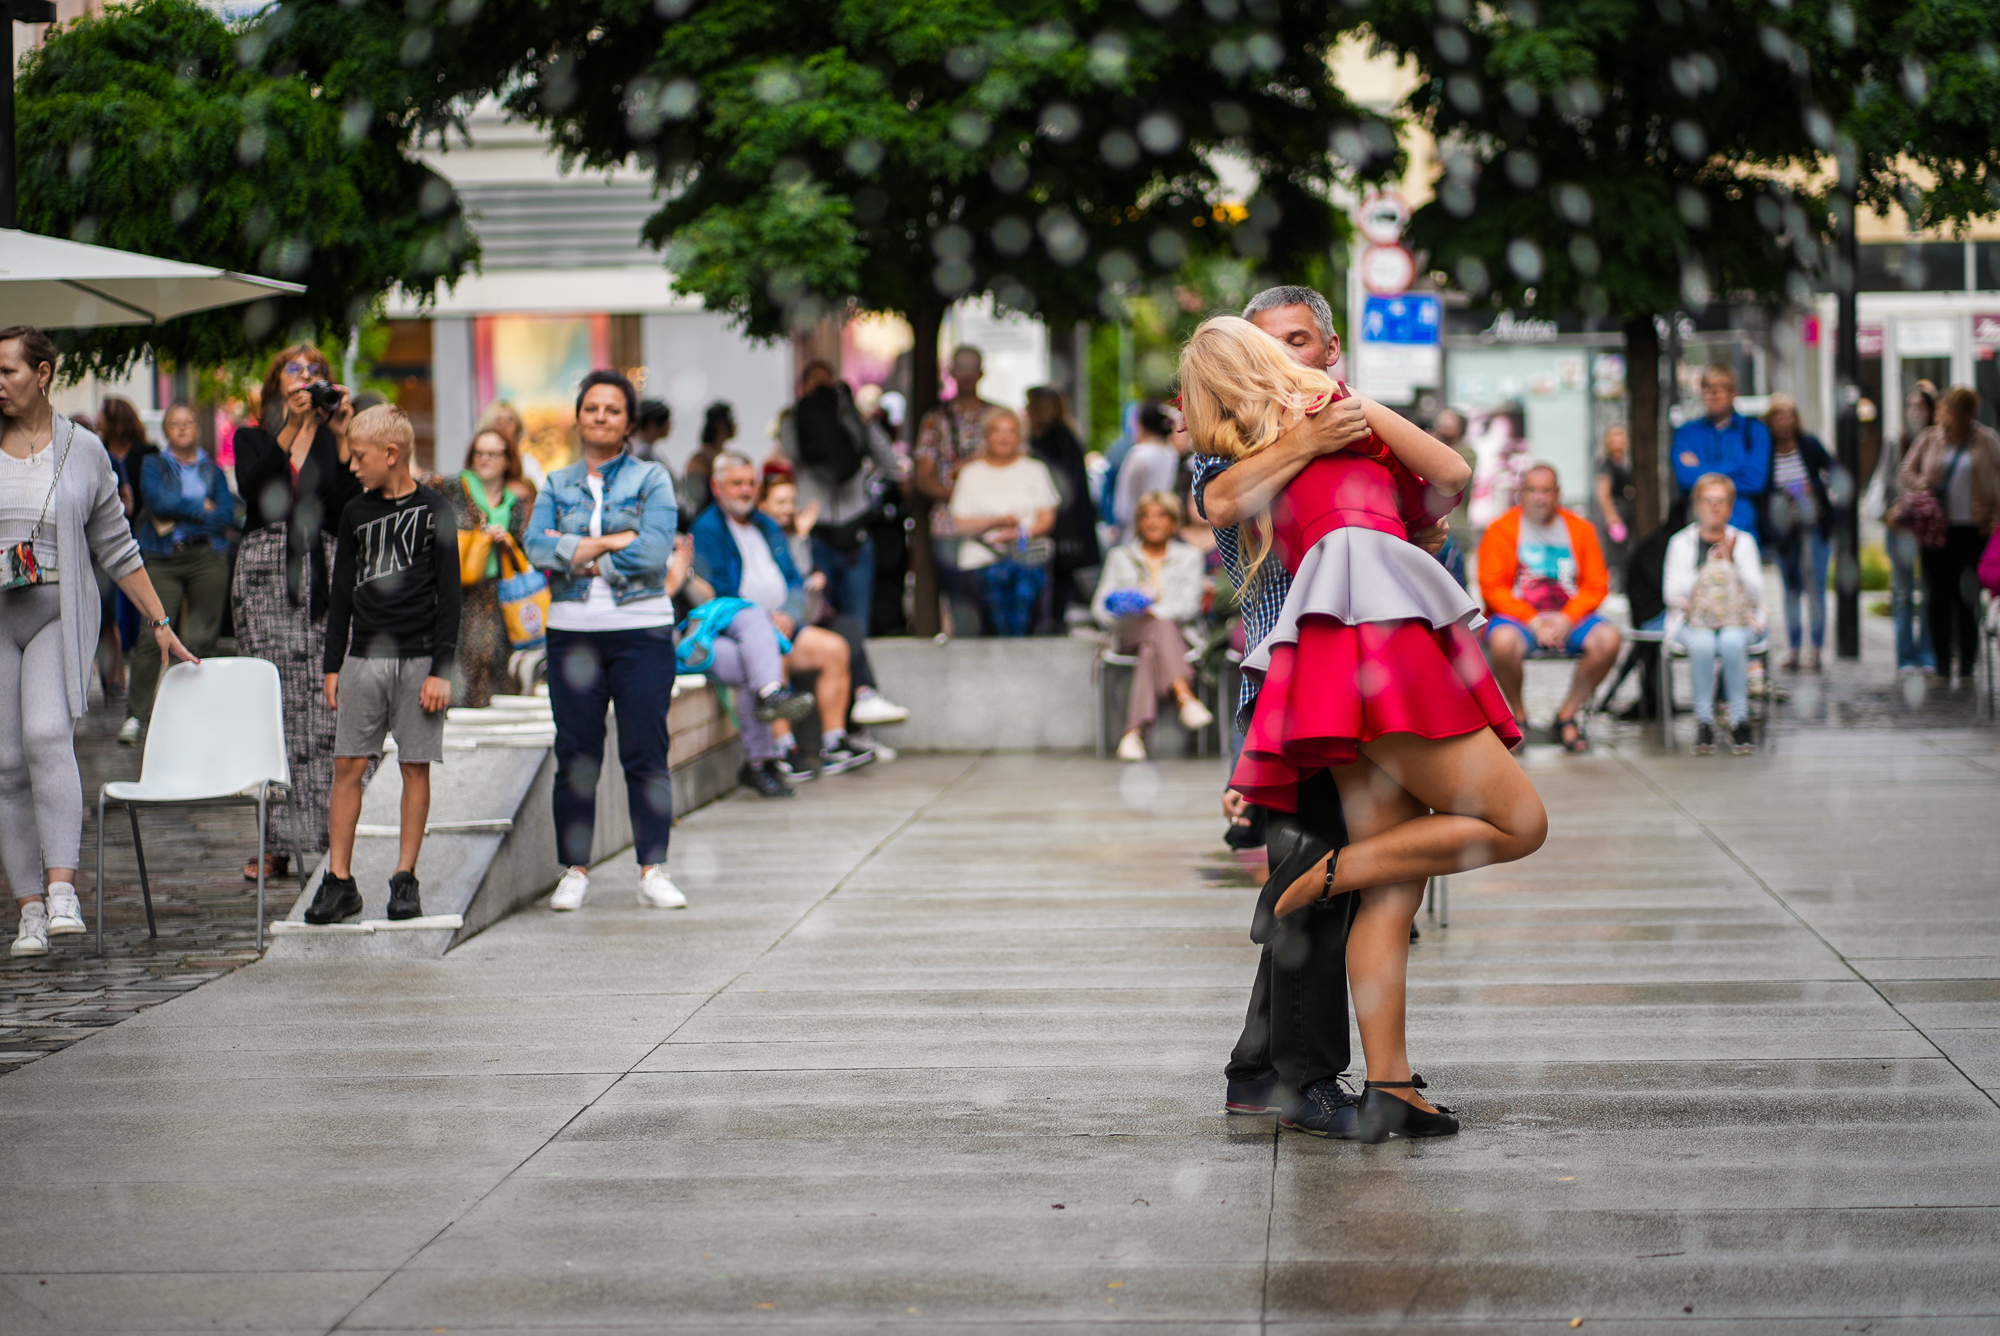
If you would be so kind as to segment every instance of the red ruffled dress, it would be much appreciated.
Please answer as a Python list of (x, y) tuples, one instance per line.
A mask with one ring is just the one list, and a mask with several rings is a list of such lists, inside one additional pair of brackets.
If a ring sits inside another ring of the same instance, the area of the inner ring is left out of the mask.
[(1478, 606), (1435, 558), (1407, 541), (1407, 534), (1449, 513), (1457, 498), (1437, 495), (1372, 436), (1363, 445), (1317, 459), (1299, 473), (1273, 507), (1275, 553), (1294, 579), (1275, 628), (1246, 657), (1242, 669), (1261, 678), (1261, 691), (1231, 785), (1250, 800), (1280, 811), (1295, 811), (1298, 782), (1318, 770), (1355, 762), (1358, 744), (1395, 732), (1441, 740), (1490, 727), (1511, 750), (1522, 736), (1473, 633), (1484, 621)]

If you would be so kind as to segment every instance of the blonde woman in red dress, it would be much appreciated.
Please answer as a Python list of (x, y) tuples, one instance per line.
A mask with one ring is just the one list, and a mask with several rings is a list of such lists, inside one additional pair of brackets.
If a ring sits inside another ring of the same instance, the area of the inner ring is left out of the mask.
[[(1458, 1122), (1423, 1099), (1409, 1065), (1404, 1028), (1409, 933), (1429, 877), (1522, 858), (1541, 847), (1547, 818), (1538, 794), (1510, 754), (1521, 734), (1472, 633), (1484, 619), (1463, 588), (1405, 535), (1448, 514), (1470, 477), (1462, 457), (1402, 417), (1362, 397), (1371, 438), (1302, 469), (1266, 513), (1243, 523), (1241, 539), (1252, 582), (1265, 561), (1281, 561), (1294, 579), (1276, 627), (1243, 661), (1263, 684), (1231, 787), (1280, 813), (1297, 810), (1299, 784), (1331, 771), (1351, 841), (1303, 867), (1274, 853), (1276, 917), (1351, 894), (1347, 966), (1368, 1076), (1355, 1139), (1450, 1135)], [(1245, 320), (1225, 315), (1205, 322), (1184, 349), (1180, 368), (1183, 408), (1197, 449), (1238, 460), (1267, 448), (1291, 424), (1354, 392), (1290, 358), (1277, 342)]]

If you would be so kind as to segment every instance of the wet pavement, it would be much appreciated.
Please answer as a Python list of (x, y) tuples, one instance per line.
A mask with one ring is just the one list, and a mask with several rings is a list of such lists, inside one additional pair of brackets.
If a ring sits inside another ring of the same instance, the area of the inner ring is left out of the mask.
[[(239, 874), (255, 853), (255, 820), (250, 809), (193, 809), (151, 813), (142, 817), (159, 938), (149, 939), (127, 819), (121, 810), (113, 809), (106, 852), (105, 955), (95, 955), (95, 935), (55, 937), (47, 957), (13, 957), (5, 952), (14, 932), (12, 911), (6, 915), (0, 949), (0, 1075), (24, 1065), (255, 960), (255, 887)], [(138, 777), (141, 749), (119, 746), (114, 738), (123, 714), (95, 707), (79, 725), (76, 743), (87, 809), (79, 881), (87, 924), (94, 926), (94, 859), (97, 792), (105, 781)], [(280, 917), (296, 895), (296, 881), (270, 883), (266, 904), (272, 917)], [(9, 888), (0, 903), (13, 902)]]
[(1583, 758), (1536, 746), (1523, 758), (1553, 812), (1552, 840), (1531, 862), (1454, 878), (1449, 928), (1426, 924), (1411, 969), (1412, 1057), (1466, 1128), (1455, 1140), (1366, 1146), (1315, 1140), (1221, 1112), (1221, 1066), (1238, 1027), (1256, 952), (1245, 939), (1251, 893), (1218, 842), (1219, 766), (1025, 755), (911, 757), (812, 785), (783, 805), (737, 795), (686, 818), (671, 863), (693, 906), (671, 914), (635, 907), (629, 856), (605, 868), (583, 913), (526, 911), (434, 962), (252, 965), (0, 1080), (0, 1331), (94, 1331), (1139, 1330), (1156, 1333), (1613, 1331), (1990, 1333), (2000, 1329), (2000, 757), (1993, 730), (1797, 724), (1753, 757), (1658, 755), (1635, 731)]

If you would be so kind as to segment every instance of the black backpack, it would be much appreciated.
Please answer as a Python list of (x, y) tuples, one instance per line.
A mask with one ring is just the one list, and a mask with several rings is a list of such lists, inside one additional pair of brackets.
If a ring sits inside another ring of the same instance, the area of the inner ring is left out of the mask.
[(827, 384), (816, 388), (800, 398), (793, 415), (800, 463), (836, 486), (846, 483), (860, 470), (863, 460), (861, 445), (847, 422), (852, 413), (842, 401), (840, 393), (844, 385)]

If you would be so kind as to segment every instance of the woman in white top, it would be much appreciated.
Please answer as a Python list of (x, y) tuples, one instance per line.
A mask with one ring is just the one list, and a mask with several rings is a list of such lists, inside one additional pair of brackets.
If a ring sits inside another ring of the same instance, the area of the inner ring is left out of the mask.
[(1734, 751), (1742, 755), (1752, 749), (1752, 735), (1748, 720), (1748, 648), (1762, 636), (1766, 619), (1760, 553), (1754, 536), (1728, 524), (1736, 503), (1736, 485), (1725, 475), (1710, 473), (1698, 478), (1691, 492), (1691, 507), (1696, 521), (1670, 538), (1664, 561), (1663, 595), (1666, 606), (1666, 634), (1686, 647), (1692, 671), (1697, 754), (1710, 754), (1715, 748), (1715, 667), (1721, 661)]
[(1136, 657), (1125, 730), (1117, 751), (1121, 761), (1146, 760), (1146, 734), (1156, 719), (1158, 704), (1171, 695), (1178, 703), (1182, 725), (1192, 731), (1208, 726), (1214, 718), (1193, 692), (1193, 667), (1187, 660), (1188, 642), (1181, 629), (1199, 616), (1206, 585), (1205, 561), (1199, 551), (1176, 537), (1183, 523), (1180, 502), (1171, 491), (1152, 491), (1137, 499), (1133, 540), (1114, 548), (1106, 559), (1091, 610), (1099, 623), (1114, 632), (1116, 651)]
[(0, 749), (0, 859), (21, 913), (12, 955), (46, 955), (51, 934), (83, 934), (86, 930), (75, 888), (84, 814), (81, 782), (73, 747), (74, 722), (83, 715), (99, 637), (100, 599), (91, 566), (94, 558), (143, 615), (165, 664), (194, 659), (175, 634), (152, 584), (127, 519), (109, 456), (96, 436), (55, 410), (47, 395), (56, 367), (57, 349), (39, 328), (16, 326), (0, 330), (0, 562)]
[(960, 468), (948, 509), (959, 541), (959, 569), (972, 586), (989, 634), (1022, 637), (1032, 630), (1036, 609), (1046, 588), (1048, 559), (1045, 540), (1052, 530), (1061, 496), (1045, 464), (1025, 453), (1021, 420), (1012, 410), (996, 409), (987, 416), (983, 454)]
[(550, 902), (555, 911), (579, 910), (588, 896), (596, 795), (604, 757), (608, 708), (616, 706), (618, 757), (625, 776), (642, 907), (685, 908), (686, 901), (665, 867), (673, 818), (667, 716), (676, 674), (673, 601), (692, 564), (692, 545), (676, 539), (678, 498), (671, 478), (659, 463), (632, 458), (623, 448), (636, 412), (636, 393), (627, 378), (612, 370), (597, 370), (585, 375), (576, 405), (582, 459), (551, 474), (536, 496), (528, 527), (527, 556), (552, 576), (547, 646), (549, 696), (556, 730), (553, 806), (558, 857), (565, 869)]

